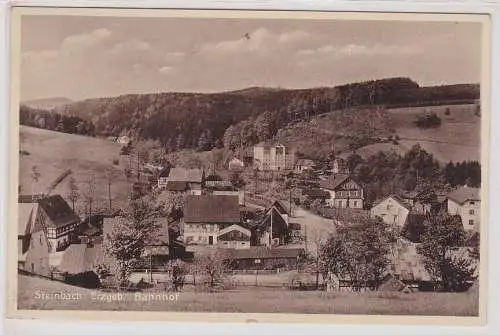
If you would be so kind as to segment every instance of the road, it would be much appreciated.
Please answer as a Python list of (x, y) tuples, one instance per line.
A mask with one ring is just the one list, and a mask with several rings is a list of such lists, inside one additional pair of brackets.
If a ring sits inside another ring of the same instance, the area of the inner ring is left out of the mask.
[(299, 207), (295, 207), (294, 212), (294, 216), (289, 220), (292, 222), (301, 224), (303, 231), (304, 236), (306, 236), (306, 242), (308, 251), (315, 254), (317, 247), (317, 240), (323, 241), (327, 239), (330, 234), (335, 233), (335, 226), (332, 220), (324, 218)]

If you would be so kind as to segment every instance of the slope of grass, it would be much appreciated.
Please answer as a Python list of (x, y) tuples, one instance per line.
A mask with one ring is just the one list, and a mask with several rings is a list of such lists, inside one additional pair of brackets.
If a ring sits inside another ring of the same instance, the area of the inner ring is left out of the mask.
[[(83, 211), (85, 205), (84, 196), (88, 188), (86, 181), (91, 176), (95, 175), (95, 200), (93, 207), (105, 207), (108, 203), (108, 190), (106, 170), (110, 169), (114, 176), (111, 188), (111, 195), (114, 202), (113, 206), (123, 204), (127, 197), (130, 188), (122, 168), (113, 164), (113, 159), (118, 159), (121, 145), (107, 140), (83, 136), (62, 133), (23, 126), (20, 126), (20, 150), (27, 151), (28, 155), (20, 155), (19, 178), (19, 184), (21, 188), (21, 194), (29, 194), (33, 191), (38, 192), (44, 192), (51, 183), (62, 173), (69, 168), (73, 172), (53, 190), (51, 194), (61, 194), (71, 204), (67, 197), (68, 191), (68, 181), (70, 177), (74, 177), (79, 188), (80, 198), (77, 202), (76, 210)], [(37, 183), (33, 183), (31, 175), (33, 166), (36, 166), (41, 175)]]
[[(383, 315), (424, 315), (457, 316), (478, 316), (478, 295), (473, 293), (414, 293), (408, 294), (388, 292), (352, 293), (339, 293), (290, 291), (285, 289), (274, 289), (270, 290), (250, 288), (216, 293), (197, 292), (189, 291), (179, 293), (178, 299), (170, 301), (139, 301), (134, 293), (124, 293), (123, 300), (111, 302), (100, 300), (97, 294), (102, 292), (75, 287), (39, 278), (19, 275), (18, 284), (18, 309), (71, 310), (173, 311), (205, 312), (280, 313), (323, 314), (360, 314)], [(63, 292), (68, 293), (80, 293), (81, 299), (74, 300), (36, 299), (36, 292), (53, 293)]]

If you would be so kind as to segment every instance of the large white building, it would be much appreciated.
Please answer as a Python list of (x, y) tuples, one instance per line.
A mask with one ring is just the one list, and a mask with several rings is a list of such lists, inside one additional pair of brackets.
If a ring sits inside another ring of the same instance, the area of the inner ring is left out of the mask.
[(280, 171), (281, 170), (293, 170), (295, 162), (295, 154), (293, 149), (289, 147), (285, 146), (281, 144), (276, 144), (262, 143), (254, 146), (254, 162), (256, 167), (260, 170)]
[(466, 231), (474, 230), (479, 228), (480, 218), (481, 199), (480, 198), (480, 189), (471, 187), (462, 187), (452, 192), (447, 195), (447, 204), (448, 214), (453, 215), (459, 215), (461, 218), (463, 226)]
[(374, 205), (370, 210), (372, 217), (380, 217), (387, 224), (396, 226), (402, 228), (406, 222), (407, 217), (410, 212), (410, 206), (402, 199), (396, 195), (390, 195), (384, 199)]

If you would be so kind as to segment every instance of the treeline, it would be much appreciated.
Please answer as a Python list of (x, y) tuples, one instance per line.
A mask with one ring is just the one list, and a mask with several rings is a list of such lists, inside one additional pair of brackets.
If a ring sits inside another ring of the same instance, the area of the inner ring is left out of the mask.
[(406, 154), (400, 155), (394, 152), (389, 153), (381, 152), (371, 156), (365, 160), (357, 154), (350, 155), (347, 160), (348, 167), (358, 181), (364, 185), (367, 205), (370, 206), (375, 200), (400, 191), (416, 191), (428, 201), (435, 200), (436, 194), (442, 191), (447, 191), (452, 187), (459, 185), (467, 185), (471, 187), (480, 187), (481, 179), (481, 167), (479, 162), (464, 162), (455, 164), (451, 162), (443, 168), (433, 156), (417, 144), (410, 149)]
[(95, 134), (101, 136), (115, 136), (126, 135), (141, 139), (159, 140), (167, 152), (184, 149), (209, 150), (215, 147), (227, 146), (232, 148), (255, 144), (259, 141), (270, 139), (281, 129), (287, 125), (306, 120), (317, 115), (354, 107), (380, 105), (390, 106), (398, 104), (409, 105), (441, 102), (445, 103), (450, 99), (466, 101), (479, 98), (479, 85), (458, 85), (431, 87), (419, 87), (417, 83), (408, 78), (391, 78), (339, 86), (331, 88), (321, 88), (294, 90), (257, 88), (213, 94), (181, 93), (167, 93), (136, 95), (127, 95), (111, 98), (91, 99), (67, 105), (56, 110), (59, 114), (78, 117), (92, 122), (95, 126)]
[(91, 121), (82, 119), (81, 117), (64, 115), (46, 110), (32, 108), (25, 106), (20, 106), (20, 124), (43, 129), (52, 130), (65, 133), (76, 134), (91, 136), (95, 136), (95, 127)]

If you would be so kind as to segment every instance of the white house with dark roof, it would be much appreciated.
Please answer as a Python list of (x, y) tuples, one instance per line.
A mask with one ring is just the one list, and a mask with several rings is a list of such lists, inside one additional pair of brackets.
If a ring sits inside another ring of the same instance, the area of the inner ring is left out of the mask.
[(220, 230), (230, 226), (240, 224), (240, 213), (239, 209), (238, 196), (226, 195), (189, 195), (186, 199), (184, 209), (184, 216), (181, 220), (184, 239), (185, 244), (193, 244), (209, 246), (217, 245), (218, 237)]
[(480, 190), (479, 188), (467, 187), (463, 187), (450, 192), (447, 196), (447, 210), (449, 215), (458, 215), (460, 216), (465, 230), (469, 231), (479, 228), (481, 203)]
[(330, 207), (345, 208), (355, 208), (362, 209), (364, 205), (364, 191), (361, 185), (354, 180), (350, 175), (344, 174), (336, 174), (331, 176), (327, 179), (320, 182), (320, 188), (330, 194), (330, 198), (325, 201)]
[(386, 223), (390, 225), (394, 225), (400, 228), (404, 226), (411, 209), (410, 205), (405, 202), (402, 198), (397, 195), (391, 195), (375, 203), (373, 207), (371, 208), (370, 213), (372, 217), (379, 217)]
[(46, 233), (47, 239), (50, 246), (51, 252), (54, 252), (62, 250), (70, 244), (70, 233), (74, 231), (80, 224), (80, 219), (74, 212), (65, 200), (59, 195), (53, 195), (39, 200), (38, 202), (39, 208), (36, 219)]

